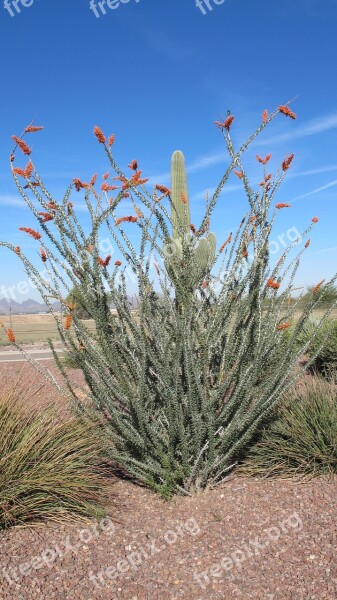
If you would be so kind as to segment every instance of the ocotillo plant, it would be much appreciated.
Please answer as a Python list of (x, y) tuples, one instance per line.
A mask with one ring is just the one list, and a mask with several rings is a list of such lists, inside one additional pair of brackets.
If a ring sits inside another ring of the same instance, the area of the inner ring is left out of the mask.
[[(189, 493), (221, 482), (244, 453), (281, 398), (302, 371), (294, 368), (307, 346), (297, 348), (298, 335), (317, 302), (317, 292), (323, 282), (316, 285), (297, 319), (300, 302), (288, 303), (301, 256), (309, 244), (308, 234), (318, 219), (314, 216), (300, 238), (291, 243), (274, 265), (269, 252), (269, 240), (278, 211), (290, 208), (285, 202), (274, 203), (280, 185), (293, 160), (293, 155), (286, 157), (274, 177), (265, 170), (271, 155), (256, 160), (264, 166), (263, 179), (258, 187), (250, 184), (242, 162), (243, 155), (257, 136), (279, 114), (295, 119), (289, 105), (282, 105), (271, 114), (265, 111), (256, 130), (239, 149), (235, 149), (230, 133), (234, 120), (233, 114), (216, 124), (223, 134), (229, 156), (227, 168), (207, 206), (200, 224), (192, 230), (193, 238), (184, 235), (189, 224), (189, 206), (181, 153), (174, 154), (172, 190), (158, 183), (152, 191), (134, 159), (128, 166), (131, 173), (124, 173), (118, 166), (113, 155), (115, 137), (107, 138), (98, 126), (93, 133), (105, 151), (115, 176), (105, 172), (99, 193), (95, 187), (96, 175), (87, 183), (75, 177), (61, 202), (53, 198), (30, 160), (25, 168), (14, 167), (15, 151), (11, 154), (11, 168), (18, 190), (37, 219), (38, 229), (20, 227), (40, 244), (40, 258), (44, 273), (16, 245), (0, 242), (19, 256), (28, 274), (52, 312), (52, 299), (59, 299), (67, 313), (64, 319), (53, 312), (64, 347), (75, 356), (85, 376), (85, 392), (96, 407), (111, 438), (111, 458), (125, 471), (163, 494)], [(248, 201), (244, 216), (235, 234), (225, 237), (214, 257), (208, 228), (219, 197), (232, 172), (239, 178)], [(72, 288), (80, 290), (79, 299), (96, 324), (94, 331), (78, 318), (71, 303), (64, 299)], [(108, 234), (123, 260), (100, 255), (100, 236)], [(90, 224), (78, 220), (73, 190), (83, 192)], [(80, 411), (85, 409), (65, 372), (66, 385), (62, 387)], [(201, 268), (197, 252), (203, 237), (208, 238), (208, 258)], [(137, 310), (133, 311), (129, 302), (128, 281), (137, 284)], [(31, 150), (22, 137), (14, 137), (15, 145), (30, 157)], [(131, 214), (120, 214), (126, 197), (134, 208)], [(178, 258), (169, 257), (167, 250), (173, 241)], [(325, 314), (313, 335), (317, 335), (332, 306)], [(7, 330), (8, 338), (15, 345), (15, 331)], [(133, 243), (135, 227), (140, 234), (136, 247)], [(293, 259), (291, 250), (299, 244), (300, 250)], [(40, 129), (30, 125), (24, 135)], [(111, 300), (116, 310), (109, 310)], [(188, 274), (180, 277), (180, 269)]]

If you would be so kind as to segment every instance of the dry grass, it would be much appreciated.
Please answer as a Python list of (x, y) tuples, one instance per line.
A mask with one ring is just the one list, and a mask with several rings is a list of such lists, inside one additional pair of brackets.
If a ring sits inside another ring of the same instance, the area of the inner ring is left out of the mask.
[(63, 520), (75, 515), (82, 518), (103, 516), (104, 511), (103, 507), (107, 498), (107, 482), (102, 467), (104, 451), (104, 442), (94, 424), (86, 419), (62, 414), (50, 405), (42, 411), (32, 410), (36, 389), (31, 395), (22, 381), (0, 393), (0, 529), (23, 523), (45, 519)]

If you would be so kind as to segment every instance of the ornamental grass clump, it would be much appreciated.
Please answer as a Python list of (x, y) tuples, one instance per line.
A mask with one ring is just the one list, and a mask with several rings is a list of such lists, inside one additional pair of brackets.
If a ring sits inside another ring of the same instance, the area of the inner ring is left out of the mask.
[(105, 516), (104, 506), (109, 498), (107, 473), (103, 471), (104, 457), (104, 443), (97, 427), (86, 418), (75, 416), (61, 416), (50, 404), (40, 415), (34, 407), (35, 395), (27, 390), (27, 384), (20, 380), (13, 386), (1, 390), (0, 397), (0, 529), (6, 529), (12, 526), (45, 520), (63, 521), (72, 518), (84, 519)]
[[(85, 181), (76, 177), (67, 189), (63, 200), (54, 199), (34, 166), (22, 169), (15, 168), (16, 152), (11, 155), (11, 167), (17, 188), (36, 218), (36, 229), (21, 226), (24, 235), (30, 235), (43, 251), (43, 276), (38, 265), (10, 243), (0, 243), (16, 253), (53, 314), (66, 351), (76, 353), (77, 363), (83, 371), (89, 398), (95, 405), (111, 441), (110, 455), (120, 469), (166, 496), (176, 493), (189, 494), (221, 482), (246, 451), (256, 433), (301, 371), (293, 369), (306, 348), (297, 346), (298, 335), (316, 305), (316, 294), (312, 292), (295, 323), (300, 299), (292, 304), (288, 302), (301, 257), (308, 247), (307, 239), (318, 218), (313, 216), (301, 237), (290, 244), (274, 265), (269, 250), (269, 239), (280, 210), (291, 210), (289, 203), (275, 202), (278, 190), (294, 158), (293, 154), (282, 158), (276, 175), (267, 172), (270, 155), (256, 157), (263, 174), (259, 185), (250, 184), (242, 159), (251, 142), (280, 114), (295, 120), (296, 116), (288, 106), (282, 105), (271, 114), (265, 109), (257, 129), (238, 150), (230, 137), (235, 120), (233, 114), (215, 123), (223, 135), (229, 155), (227, 168), (198, 225), (193, 224), (183, 155), (179, 150), (172, 155), (171, 189), (157, 182), (152, 188), (134, 159), (123, 172), (114, 158), (115, 136), (107, 137), (99, 127), (94, 128), (95, 137), (105, 153), (113, 173), (106, 172), (97, 190), (97, 174)], [(211, 220), (223, 189), (233, 171), (240, 181), (248, 202), (244, 215), (236, 230), (217, 241), (211, 230)], [(80, 291), (77, 300), (96, 323), (94, 331), (80, 320), (67, 296), (73, 288)], [(79, 410), (84, 410), (56, 353), (55, 358), (66, 379), (62, 388)], [(101, 251), (100, 240), (107, 235), (121, 256), (117, 259)], [(87, 220), (78, 220), (74, 195), (83, 194), (87, 209)], [(54, 313), (51, 302), (57, 300), (63, 304), (64, 317)], [(136, 302), (130, 301), (130, 282), (137, 287)], [(316, 334), (329, 314), (330, 307), (316, 329)], [(10, 341), (15, 344), (15, 330)]]
[(240, 474), (257, 477), (308, 478), (320, 475), (330, 475), (337, 474), (337, 387), (317, 377), (310, 377), (303, 381), (285, 397), (284, 401), (271, 425), (264, 430), (258, 442), (252, 447), (245, 460), (238, 470)]

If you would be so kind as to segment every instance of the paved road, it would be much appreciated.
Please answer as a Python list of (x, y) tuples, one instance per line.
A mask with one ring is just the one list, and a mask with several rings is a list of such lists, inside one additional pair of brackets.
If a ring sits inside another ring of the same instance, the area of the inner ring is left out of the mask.
[[(27, 360), (20, 352), (14, 351), (8, 350), (10, 351), (4, 351), (0, 352), (0, 362), (23, 362)], [(31, 350), (26, 353), (32, 356), (36, 360), (53, 360), (53, 356), (51, 350)], [(57, 350), (58, 353), (62, 353), (62, 350)]]

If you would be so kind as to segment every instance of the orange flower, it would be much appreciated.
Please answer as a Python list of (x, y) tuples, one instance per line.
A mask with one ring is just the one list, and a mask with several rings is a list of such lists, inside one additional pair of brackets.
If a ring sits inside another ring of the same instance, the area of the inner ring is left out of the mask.
[(123, 222), (127, 222), (134, 223), (138, 221), (137, 217), (131, 216), (123, 216), (125, 217), (121, 217), (117, 219), (116, 218), (115, 225), (118, 225), (122, 223)]
[(215, 125), (221, 129), (226, 129), (228, 132), (235, 118), (235, 116), (231, 115), (232, 116), (228, 116), (223, 122), (215, 121)]
[(267, 109), (265, 109), (262, 114), (262, 120), (265, 125), (269, 117), (269, 114)]
[(58, 210), (58, 206), (57, 205), (54, 201), (50, 201), (47, 205), (47, 206), (50, 210), (54, 211)]
[(277, 329), (281, 331), (286, 329), (290, 327), (291, 326), (291, 322), (286, 322), (282, 323), (278, 325), (277, 324)]
[(20, 168), (13, 168), (12, 173), (13, 171), (13, 174), (19, 175), (23, 177), (26, 177), (26, 173), (25, 170), (24, 170)]
[(268, 164), (267, 163), (270, 159), (272, 155), (271, 156), (271, 153), (267, 154), (265, 158), (262, 158), (258, 155), (256, 155), (257, 161), (264, 165)]
[(43, 130), (43, 126), (34, 126), (30, 125), (25, 128), (25, 133), (37, 132)]
[(26, 178), (30, 178), (32, 174), (33, 170), (33, 165), (31, 161), (27, 164), (27, 165), (25, 170), (18, 168), (13, 168), (13, 173), (21, 176)]
[(12, 328), (8, 328), (7, 331), (7, 336), (9, 341), (13, 343), (15, 343), (16, 339), (14, 334)]
[(123, 263), (119, 260), (116, 260), (114, 264), (117, 266), (121, 266), (122, 264)]
[(110, 185), (105, 182), (104, 182), (101, 187), (101, 190), (104, 191), (110, 191), (114, 190), (119, 189), (120, 186), (118, 186)]
[(162, 193), (165, 196), (170, 196), (171, 194), (171, 190), (163, 185), (157, 184), (155, 185), (155, 189)]
[(97, 178), (97, 174), (94, 174), (90, 181), (89, 185), (92, 186), (94, 186), (96, 182)]
[(19, 230), (27, 233), (32, 236), (35, 240), (40, 240), (42, 236), (40, 233), (31, 228), (29, 228), (19, 227)]
[(107, 180), (109, 176), (109, 172), (106, 172), (103, 176), (103, 180)]
[(47, 255), (43, 248), (41, 246), (40, 250), (40, 254), (41, 258), (44, 263), (47, 261)]
[(304, 247), (307, 248), (308, 248), (311, 242), (311, 239), (308, 239), (307, 242), (306, 242)]
[(232, 116), (228, 116), (224, 122), (224, 128), (228, 130), (226, 131), (229, 131), (232, 124), (235, 118), (233, 115)]
[(289, 167), (294, 157), (294, 156), (293, 152), (292, 154), (285, 158), (282, 164), (282, 167), (283, 171), (286, 171)]
[(103, 133), (99, 126), (95, 126), (93, 130), (93, 132), (97, 139), (99, 143), (103, 143), (103, 145), (106, 141), (106, 138)]
[(132, 170), (133, 170), (137, 171), (138, 167), (138, 163), (137, 160), (133, 160), (129, 165), (128, 163), (128, 167)]
[(72, 322), (72, 315), (68, 313), (65, 319), (64, 328), (67, 330), (69, 330), (71, 326)]
[(291, 207), (291, 204), (285, 203), (279, 203), (275, 205), (275, 207), (276, 209), (289, 208)]
[(132, 177), (131, 180), (130, 180), (133, 185), (142, 185), (148, 182), (149, 178), (145, 178), (141, 179), (141, 175), (142, 171), (141, 170), (137, 170)]
[(267, 281), (267, 287), (274, 289), (278, 289), (280, 287), (280, 283), (276, 281), (272, 278), (269, 278)]
[(312, 217), (312, 222), (315, 223), (316, 223), (320, 220), (316, 217), (314, 217), (313, 219)]
[(14, 248), (14, 252), (19, 255), (21, 251), (20, 246), (17, 246)]
[(285, 105), (282, 105), (278, 107), (279, 112), (285, 115), (285, 116), (289, 116), (292, 119), (296, 119), (296, 115), (289, 107)]
[(219, 250), (219, 253), (222, 253), (224, 249), (227, 245), (228, 244), (231, 242), (232, 238), (232, 233), (230, 233), (228, 237), (225, 241), (221, 246)]
[(317, 292), (321, 287), (325, 281), (325, 279), (324, 279), (320, 281), (317, 285), (312, 288), (312, 294), (316, 294)]
[(25, 176), (26, 178), (30, 178), (32, 174), (33, 170), (33, 163), (30, 161), (29, 161), (26, 167), (25, 172)]
[(25, 155), (29, 155), (31, 154), (31, 150), (29, 147), (22, 139), (15, 136), (11, 136), (12, 138), (15, 142), (17, 146), (19, 146), (22, 151)]
[(240, 179), (242, 179), (244, 175), (242, 171), (238, 171), (234, 170), (235, 175)]
[(248, 252), (246, 244), (244, 244), (243, 247), (243, 257), (247, 259), (248, 257)]
[(88, 184), (83, 182), (79, 179), (78, 178), (74, 178), (73, 181), (73, 183), (77, 192), (79, 192), (82, 188), (86, 189), (88, 186)]
[(115, 136), (113, 133), (108, 139), (108, 146), (110, 147), (114, 144), (115, 140)]
[(196, 226), (195, 228), (194, 224), (191, 223), (190, 225), (190, 229), (194, 235), (197, 233)]
[(43, 211), (37, 213), (40, 215), (41, 223), (45, 223), (49, 221), (53, 220), (54, 217), (55, 216), (47, 212), (41, 212)]
[(100, 257), (97, 258), (99, 265), (105, 268), (107, 267), (111, 259), (111, 255), (106, 255), (108, 256), (104, 259), (103, 259)]

